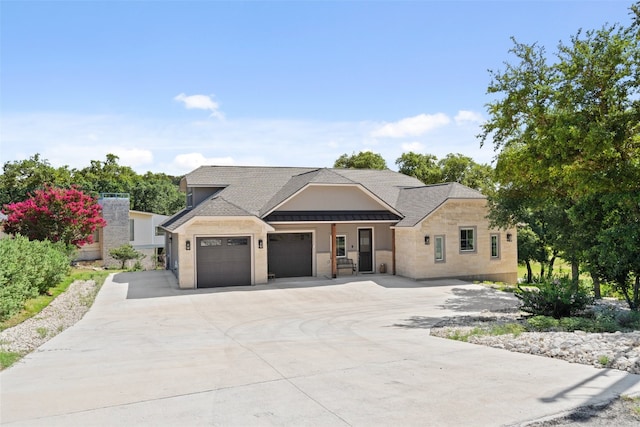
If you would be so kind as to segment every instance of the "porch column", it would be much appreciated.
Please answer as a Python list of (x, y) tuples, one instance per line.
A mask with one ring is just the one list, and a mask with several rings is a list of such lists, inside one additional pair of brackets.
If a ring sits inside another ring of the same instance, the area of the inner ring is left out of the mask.
[(337, 259), (336, 254), (337, 256), (336, 247), (336, 224), (332, 222), (331, 227), (331, 238), (332, 240), (330, 245), (331, 249), (331, 266), (332, 278), (337, 278)]
[(391, 228), (392, 236), (392, 274), (396, 276), (396, 237), (395, 228)]

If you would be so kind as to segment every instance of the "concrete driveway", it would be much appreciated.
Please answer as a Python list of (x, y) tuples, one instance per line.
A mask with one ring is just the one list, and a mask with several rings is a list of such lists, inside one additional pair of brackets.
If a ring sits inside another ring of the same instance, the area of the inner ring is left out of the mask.
[(73, 327), (60, 334), (13, 367), (1, 373), (1, 423), (10, 426), (228, 425), (333, 426), (421, 425), (482, 426), (517, 425), (570, 410), (578, 406), (606, 401), (621, 393), (640, 394), (640, 376), (431, 337), (428, 329), (443, 317), (513, 304), (508, 298), (476, 285), (454, 282), (417, 282), (390, 276), (361, 276), (331, 280), (277, 281), (266, 285), (194, 291), (180, 291), (169, 272), (121, 273), (106, 281), (91, 311)]

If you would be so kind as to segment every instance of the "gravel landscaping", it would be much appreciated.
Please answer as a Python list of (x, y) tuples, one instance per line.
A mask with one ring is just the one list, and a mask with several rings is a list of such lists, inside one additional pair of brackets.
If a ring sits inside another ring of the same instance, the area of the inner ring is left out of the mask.
[(74, 281), (67, 290), (56, 298), (37, 315), (15, 326), (0, 332), (0, 351), (20, 353), (25, 354), (34, 350), (53, 337), (79, 321), (89, 309), (98, 290), (98, 286), (95, 281)]

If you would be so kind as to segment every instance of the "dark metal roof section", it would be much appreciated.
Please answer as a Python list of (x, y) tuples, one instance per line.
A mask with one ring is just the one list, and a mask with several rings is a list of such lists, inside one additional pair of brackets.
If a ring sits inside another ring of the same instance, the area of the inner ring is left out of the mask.
[(377, 221), (392, 222), (400, 221), (401, 217), (389, 211), (277, 211), (268, 215), (264, 220), (270, 223), (275, 222), (348, 222), (352, 221), (365, 222), (375, 222)]

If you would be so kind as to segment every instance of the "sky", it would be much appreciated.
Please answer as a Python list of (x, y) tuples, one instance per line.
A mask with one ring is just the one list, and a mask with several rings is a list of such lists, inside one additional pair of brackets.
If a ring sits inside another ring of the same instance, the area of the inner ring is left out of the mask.
[(0, 164), (26, 159), (37, 153), (56, 167), (83, 168), (111, 153), (139, 173), (152, 172), (182, 175), (202, 165), (226, 165), (330, 167), (340, 155), (369, 151), (382, 154), (391, 170), (402, 153), (411, 151), (443, 158), (449, 153), (462, 153), (480, 163), (491, 163), (495, 155), (491, 142), (480, 148), (480, 126), (488, 117), (490, 70), (499, 71), (516, 60), (509, 54), (513, 36), (518, 42), (543, 45), (551, 58), (559, 42), (566, 42), (581, 29), (600, 29), (605, 23), (629, 25), (631, 0), (585, 1), (203, 1), (60, 1), (0, 0)]

